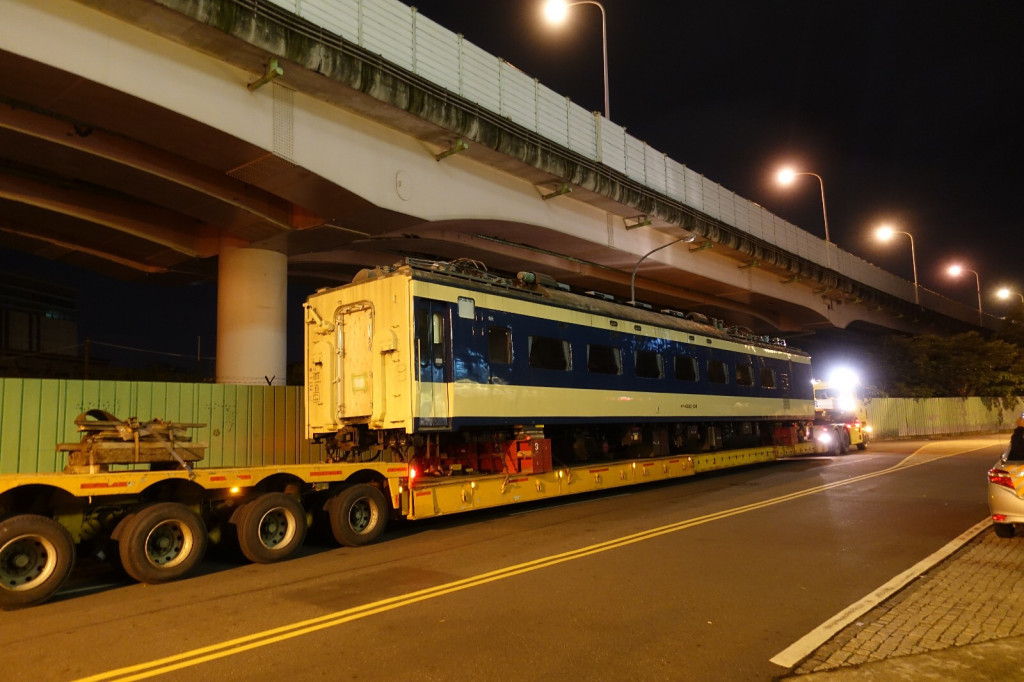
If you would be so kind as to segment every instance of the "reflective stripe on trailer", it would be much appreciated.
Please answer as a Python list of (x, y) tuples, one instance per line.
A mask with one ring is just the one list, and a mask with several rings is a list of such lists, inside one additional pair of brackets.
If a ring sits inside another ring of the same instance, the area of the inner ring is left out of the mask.
[(128, 481), (118, 481), (116, 482), (101, 482), (83, 483), (80, 485), (80, 489), (85, 490), (89, 490), (113, 488), (128, 488)]

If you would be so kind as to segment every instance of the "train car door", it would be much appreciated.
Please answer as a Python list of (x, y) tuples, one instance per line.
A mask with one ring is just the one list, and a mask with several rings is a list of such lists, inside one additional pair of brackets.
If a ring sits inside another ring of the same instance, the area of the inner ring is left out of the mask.
[(339, 311), (337, 323), (339, 348), (338, 357), (340, 365), (337, 374), (340, 378), (338, 416), (338, 420), (368, 417), (372, 414), (373, 393), (372, 372), (373, 308), (366, 303), (348, 307)]
[(450, 309), (447, 304), (438, 301), (416, 300), (415, 317), (419, 380), (419, 423), (421, 427), (436, 428), (446, 428), (451, 426), (448, 386), (452, 382)]

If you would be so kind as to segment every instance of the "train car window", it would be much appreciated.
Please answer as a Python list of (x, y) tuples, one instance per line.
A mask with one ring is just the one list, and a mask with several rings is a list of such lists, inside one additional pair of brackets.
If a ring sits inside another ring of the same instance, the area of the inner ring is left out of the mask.
[(749, 387), (753, 385), (753, 374), (751, 365), (747, 364), (736, 364), (736, 381), (737, 385)]
[(434, 312), (431, 317), (431, 332), (432, 338), (433, 362), (436, 367), (440, 367), (444, 365), (445, 348), (444, 343), (444, 320), (443, 315), (439, 312)]
[(567, 371), (571, 368), (571, 360), (568, 341), (548, 337), (541, 337), (529, 336), (529, 366), (533, 368)]
[(724, 384), (729, 382), (729, 377), (728, 368), (725, 362), (717, 360), (709, 360), (708, 365), (708, 378), (710, 382), (715, 383)]
[(428, 346), (429, 318), (428, 311), (424, 309), (415, 309), (415, 316), (416, 341), (417, 349), (417, 356), (421, 365), (425, 367), (428, 362), (428, 358), (422, 355)]
[(491, 364), (510, 364), (512, 359), (511, 331), (505, 327), (490, 326), (487, 331), (488, 349), (488, 359)]
[(693, 357), (689, 356), (676, 356), (674, 359), (674, 375), (677, 380), (694, 382), (699, 379), (697, 360)]
[(662, 356), (657, 352), (646, 350), (635, 350), (635, 371), (637, 377), (659, 379), (663, 377), (663, 363)]
[(459, 296), (458, 299), (458, 316), (461, 318), (470, 319), (474, 319), (475, 315), (475, 300), (471, 298)]
[(415, 328), (418, 337), (425, 341), (425, 335), (428, 328), (428, 310), (421, 308), (417, 308), (414, 313), (415, 317)]
[(776, 389), (776, 376), (774, 370), (768, 367), (762, 367), (760, 373), (760, 383), (762, 388), (772, 389)]
[(596, 344), (588, 344), (587, 348), (588, 358), (588, 372), (601, 374), (618, 375), (622, 374), (621, 352), (619, 348)]

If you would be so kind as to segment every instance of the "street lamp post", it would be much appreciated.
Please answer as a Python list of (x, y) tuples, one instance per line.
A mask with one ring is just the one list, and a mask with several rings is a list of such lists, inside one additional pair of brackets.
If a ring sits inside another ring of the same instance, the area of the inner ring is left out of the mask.
[(606, 17), (604, 6), (595, 0), (582, 0), (567, 3), (563, 0), (549, 0), (544, 7), (544, 15), (550, 23), (557, 24), (565, 20), (569, 9), (574, 6), (588, 4), (597, 6), (601, 12), (602, 30), (603, 65), (604, 95), (604, 117), (610, 120), (609, 86)]
[(1008, 287), (1003, 287), (996, 292), (996, 296), (1002, 300), (1008, 300), (1011, 296), (1016, 295), (1021, 299), (1021, 303), (1024, 304), (1024, 294), (1010, 290)]
[(983, 326), (983, 315), (982, 300), (980, 284), (980, 276), (976, 271), (964, 268), (958, 264), (953, 264), (947, 270), (947, 272), (950, 276), (958, 278), (962, 273), (967, 272), (972, 273), (975, 277), (976, 283), (979, 321), (979, 326)]
[(795, 180), (797, 176), (805, 175), (815, 177), (819, 182), (822, 206), (825, 238), (826, 246), (826, 256), (827, 266), (831, 269), (831, 257), (830, 248), (831, 244), (827, 216), (824, 185), (822, 177), (816, 173), (810, 172), (796, 171), (790, 168), (784, 168), (777, 173), (777, 181), (781, 184), (785, 186), (791, 185)]
[(638, 269), (641, 263), (650, 256), (660, 250), (681, 242), (688, 243), (692, 243), (696, 238), (696, 233), (691, 234), (674, 240), (653, 249), (642, 255), (633, 268), (630, 281), (631, 291), (630, 305), (636, 307), (635, 290), (635, 280)]
[(889, 241), (897, 234), (902, 234), (907, 236), (910, 241), (911, 250), (914, 288), (915, 304), (920, 306), (919, 295), (919, 290), (916, 261), (916, 254), (913, 236), (909, 232), (897, 230), (887, 225), (882, 225), (876, 231), (876, 237), (882, 241)]

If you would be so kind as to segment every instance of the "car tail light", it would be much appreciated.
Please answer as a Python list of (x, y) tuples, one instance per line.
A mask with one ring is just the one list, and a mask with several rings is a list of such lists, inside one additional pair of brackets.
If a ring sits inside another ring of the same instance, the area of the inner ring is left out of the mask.
[(1007, 518), (1005, 514), (993, 514), (992, 517), (993, 522), (1000, 523), (1005, 522)]
[(987, 473), (989, 482), (996, 485), (1006, 487), (1012, 490), (1015, 489), (1011, 475), (1005, 470), (997, 468), (992, 468)]

